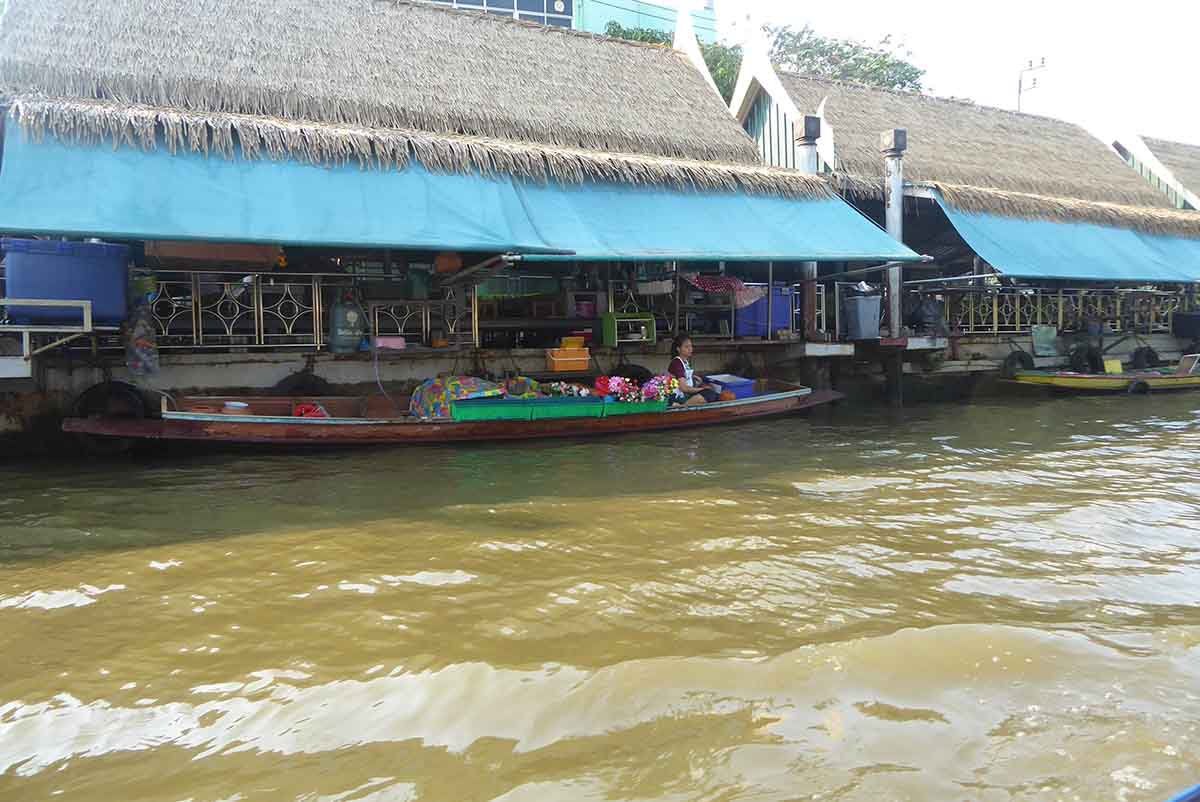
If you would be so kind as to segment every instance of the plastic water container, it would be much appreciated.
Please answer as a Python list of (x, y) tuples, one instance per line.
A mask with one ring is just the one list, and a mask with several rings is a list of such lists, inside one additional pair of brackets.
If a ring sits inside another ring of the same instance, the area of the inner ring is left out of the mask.
[(769, 299), (764, 297), (753, 303), (736, 311), (735, 324), (735, 335), (739, 337), (766, 337), (770, 330), (788, 329), (792, 311), (792, 287), (773, 286), (774, 302), (770, 311), (773, 319), (769, 328), (767, 323)]
[[(129, 246), (107, 243), (17, 239), (5, 238), (0, 245), (5, 254), (6, 296), (13, 299), (91, 300), (93, 325), (119, 326), (127, 316)], [(69, 308), (10, 306), (7, 313), (12, 323), (28, 325), (82, 325), (82, 310)]]
[(850, 297), (842, 299), (842, 325), (846, 338), (850, 340), (859, 340), (878, 339), (880, 335), (881, 296), (877, 295)]

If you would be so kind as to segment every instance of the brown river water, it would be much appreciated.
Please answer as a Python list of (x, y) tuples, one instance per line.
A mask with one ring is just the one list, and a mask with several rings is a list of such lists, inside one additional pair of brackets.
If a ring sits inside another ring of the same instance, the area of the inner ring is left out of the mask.
[(558, 444), (300, 453), (175, 454), (100, 465), (0, 464), (0, 800), (381, 802), (385, 800), (1164, 800), (1200, 780), (1200, 396), (1014, 401), (922, 406), (899, 414), (871, 408), (715, 429)]

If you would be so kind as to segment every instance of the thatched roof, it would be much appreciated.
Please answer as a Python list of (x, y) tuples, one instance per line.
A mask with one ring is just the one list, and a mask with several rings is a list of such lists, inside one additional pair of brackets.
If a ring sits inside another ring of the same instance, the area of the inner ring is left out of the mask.
[(9, 0), (0, 28), (0, 91), (28, 131), (80, 140), (185, 148), (228, 155), (291, 157), (321, 163), (355, 161), (387, 167), (414, 158), (433, 169), (508, 173), (539, 180), (593, 178), (691, 187), (738, 187), (803, 196), (820, 191), (818, 185), (760, 167), (754, 146), (695, 68), (671, 48), (644, 45), (405, 0), (203, 0)]
[(832, 166), (852, 192), (882, 193), (883, 162), (879, 144), (881, 132), (893, 128), (907, 128), (909, 148), (904, 159), (905, 179), (917, 183), (942, 183), (1065, 199), (1153, 207), (1167, 207), (1166, 200), (1132, 171), (1114, 152), (1079, 126), (1058, 120), (913, 93), (886, 90), (850, 83), (783, 73), (779, 75), (792, 101), (802, 113), (815, 113), (824, 99), (825, 119), (832, 128), (837, 164)]
[(968, 212), (987, 213), (1000, 213), (1015, 217), (1058, 220), (1073, 220), (1117, 227), (1132, 228), (1154, 234), (1200, 238), (1200, 214), (1190, 211), (1087, 201), (934, 182), (932, 185), (950, 205)]
[(1142, 140), (1152, 153), (1188, 191), (1200, 196), (1200, 146), (1157, 139), (1142, 136)]

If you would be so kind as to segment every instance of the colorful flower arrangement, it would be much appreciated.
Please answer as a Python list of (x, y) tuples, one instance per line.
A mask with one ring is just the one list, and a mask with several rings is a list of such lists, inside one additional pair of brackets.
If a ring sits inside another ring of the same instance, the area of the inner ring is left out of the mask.
[(663, 374), (651, 378), (642, 387), (641, 395), (643, 401), (660, 401), (669, 400), (678, 389), (679, 383), (677, 378), (669, 374)]
[(650, 402), (668, 400), (678, 389), (678, 379), (668, 374), (653, 377), (640, 387), (635, 381), (620, 376), (600, 376), (593, 385), (595, 393), (626, 403)]
[(608, 395), (613, 397), (620, 402), (636, 402), (641, 400), (641, 394), (637, 383), (631, 380), (622, 377), (614, 376), (609, 378), (608, 384), (609, 390)]

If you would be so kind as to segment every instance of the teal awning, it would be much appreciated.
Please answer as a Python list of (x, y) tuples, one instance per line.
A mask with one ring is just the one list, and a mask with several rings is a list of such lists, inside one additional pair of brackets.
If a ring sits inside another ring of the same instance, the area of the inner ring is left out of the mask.
[(113, 239), (158, 239), (510, 253), (585, 260), (696, 261), (914, 261), (920, 258), (838, 198), (803, 199), (606, 184), (533, 184), (506, 177), (432, 173), (415, 163), (402, 170), (361, 169), (357, 164), (326, 168), (285, 160), (229, 158), (126, 147), (67, 145), (51, 137), (32, 143), (11, 120), (6, 130), (0, 180), (0, 230), (60, 236), (98, 236)]
[[(839, 198), (797, 199), (736, 193), (682, 192), (662, 188), (599, 184), (568, 187), (521, 184), (516, 188), (545, 241), (575, 252), (577, 260), (697, 261), (917, 261), (921, 258)], [(554, 257), (530, 257), (539, 260)]]
[(939, 197), (938, 201), (953, 226), (972, 249), (1002, 274), (1016, 278), (1118, 282), (1190, 283), (1200, 281), (1200, 240), (1144, 233), (1133, 230), (1082, 222), (1062, 222), (966, 212), (956, 209)]
[(361, 169), (357, 164), (325, 168), (286, 160), (225, 158), (194, 153), (171, 154), (161, 145), (150, 152), (131, 147), (79, 147), (66, 145), (49, 136), (40, 143), (30, 142), (10, 118), (6, 129), (0, 179), (0, 230), (63, 236), (98, 236), (115, 239), (169, 239), (308, 245), (527, 253), (553, 250), (541, 238), (526, 214), (511, 180), (429, 172), (415, 164), (404, 170)]

